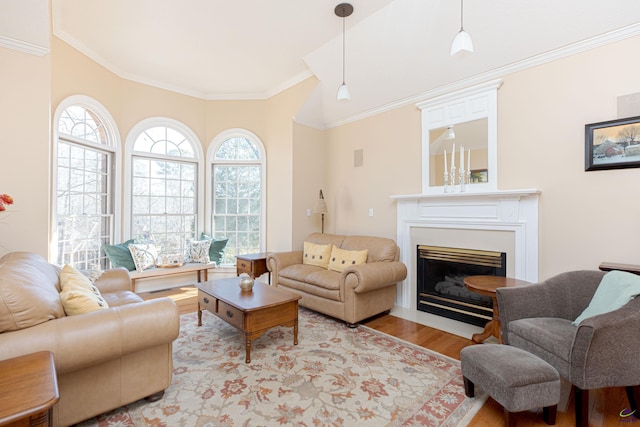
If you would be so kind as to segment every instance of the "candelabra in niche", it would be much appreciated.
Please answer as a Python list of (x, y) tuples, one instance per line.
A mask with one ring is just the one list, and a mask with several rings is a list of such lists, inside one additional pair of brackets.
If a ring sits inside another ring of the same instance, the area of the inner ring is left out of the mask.
[(465, 192), (466, 190), (466, 175), (464, 167), (461, 165), (459, 169), (459, 176), (460, 192)]
[(449, 192), (449, 174), (445, 167), (444, 176), (444, 181), (443, 189), (444, 187), (444, 192), (447, 193)]
[(450, 172), (449, 181), (449, 192), (454, 193), (456, 190), (456, 172), (455, 167), (452, 167)]

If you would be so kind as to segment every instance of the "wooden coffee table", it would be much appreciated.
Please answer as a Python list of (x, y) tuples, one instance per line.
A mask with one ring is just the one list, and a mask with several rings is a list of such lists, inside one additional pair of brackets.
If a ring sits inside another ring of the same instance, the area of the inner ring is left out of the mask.
[(482, 333), (474, 334), (471, 339), (477, 343), (481, 343), (492, 335), (497, 338), (501, 344), (502, 339), (499, 315), (499, 310), (497, 302), (496, 292), (496, 288), (519, 286), (530, 284), (529, 282), (522, 280), (500, 276), (482, 275), (464, 277), (463, 283), (471, 291), (483, 295), (491, 297), (493, 305), (493, 314), (492, 319), (486, 325)]
[(301, 296), (268, 285), (259, 281), (255, 280), (252, 292), (242, 292), (239, 286), (240, 278), (232, 278), (196, 283), (198, 290), (198, 326), (202, 326), (202, 310), (205, 309), (243, 332), (245, 340), (246, 363), (250, 363), (251, 340), (256, 339), (269, 329), (278, 326), (286, 326), (293, 327), (294, 339), (294, 345), (298, 345), (298, 301)]

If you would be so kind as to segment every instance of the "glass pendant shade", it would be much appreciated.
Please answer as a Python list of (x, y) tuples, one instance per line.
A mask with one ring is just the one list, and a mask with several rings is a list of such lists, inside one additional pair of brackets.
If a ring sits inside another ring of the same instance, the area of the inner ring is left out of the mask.
[(337, 92), (337, 101), (350, 101), (351, 99), (350, 93), (347, 85), (343, 82), (339, 87), (338, 91)]
[(449, 126), (445, 134), (445, 140), (450, 140), (455, 139), (455, 133), (453, 127), (454, 126)]
[(465, 51), (472, 52), (474, 51), (473, 44), (472, 40), (469, 34), (461, 28), (461, 29), (454, 39), (451, 48), (450, 53), (451, 57), (461, 51)]

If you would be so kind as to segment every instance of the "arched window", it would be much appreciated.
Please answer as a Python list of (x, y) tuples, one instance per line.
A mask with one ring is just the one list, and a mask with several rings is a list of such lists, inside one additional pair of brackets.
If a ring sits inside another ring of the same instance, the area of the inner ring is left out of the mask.
[(262, 252), (265, 247), (265, 178), (266, 158), (263, 144), (257, 136), (247, 130), (233, 129), (222, 133), (215, 138), (209, 148), (208, 156), (211, 190), (207, 196), (209, 219), (208, 224), (215, 239), (225, 238), (229, 239), (221, 265), (235, 265), (235, 255)]
[(54, 171), (53, 200), (52, 241), (50, 249), (50, 257), (57, 265), (72, 264), (79, 269), (102, 269), (108, 267), (106, 256), (102, 248), (106, 244), (112, 244), (119, 229), (117, 218), (118, 207), (116, 194), (119, 172), (119, 140), (114, 121), (106, 109), (96, 101), (84, 96), (72, 96), (61, 102), (56, 111), (54, 120), (55, 124), (53, 167)]
[(138, 243), (154, 243), (160, 254), (185, 253), (189, 241), (197, 238), (196, 233), (202, 226), (201, 216), (202, 206), (199, 195), (202, 150), (195, 134), (184, 125), (176, 121), (165, 118), (153, 118), (139, 123), (131, 132), (127, 142), (127, 159), (128, 180), (126, 186), (129, 192), (130, 207), (126, 205), (128, 222), (126, 234)]

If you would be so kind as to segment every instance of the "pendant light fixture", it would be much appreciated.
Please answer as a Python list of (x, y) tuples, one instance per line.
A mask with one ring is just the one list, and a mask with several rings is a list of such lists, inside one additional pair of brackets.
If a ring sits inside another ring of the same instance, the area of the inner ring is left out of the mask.
[(451, 57), (461, 51), (465, 51), (472, 52), (474, 51), (472, 40), (469, 34), (464, 30), (463, 23), (464, 17), (463, 4), (464, 0), (461, 0), (461, 27), (459, 32), (454, 39), (451, 48), (450, 53)]
[(447, 127), (447, 132), (446, 130), (444, 139), (447, 140), (451, 140), (455, 139), (455, 133), (453, 127), (453, 125), (451, 125)]
[(337, 16), (343, 18), (343, 36), (342, 63), (343, 67), (342, 72), (342, 83), (339, 88), (337, 94), (337, 101), (350, 101), (351, 99), (350, 93), (348, 87), (345, 82), (345, 18), (349, 16), (353, 13), (353, 6), (348, 3), (342, 3), (337, 5), (334, 11)]

